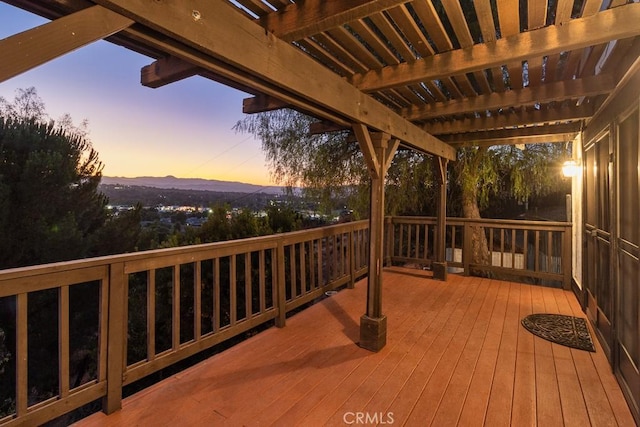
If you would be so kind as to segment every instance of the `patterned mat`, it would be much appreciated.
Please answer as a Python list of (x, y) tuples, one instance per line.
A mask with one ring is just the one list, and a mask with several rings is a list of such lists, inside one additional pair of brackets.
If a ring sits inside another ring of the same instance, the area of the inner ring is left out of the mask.
[(536, 335), (549, 341), (570, 347), (588, 351), (595, 352), (595, 348), (587, 325), (585, 319), (572, 316), (553, 314), (532, 314), (522, 319), (521, 323), (527, 330)]

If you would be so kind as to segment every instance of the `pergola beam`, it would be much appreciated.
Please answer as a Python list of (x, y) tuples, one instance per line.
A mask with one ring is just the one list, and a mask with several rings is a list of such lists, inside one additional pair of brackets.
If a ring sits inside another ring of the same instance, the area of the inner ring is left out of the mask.
[(593, 116), (595, 110), (593, 104), (582, 104), (581, 106), (575, 107), (560, 107), (542, 110), (528, 111), (521, 111), (490, 116), (490, 117), (469, 118), (433, 123), (425, 124), (424, 127), (429, 133), (436, 135), (451, 134), (465, 132), (481, 131), (487, 129), (498, 129), (508, 127), (534, 125), (570, 121), (580, 121)]
[(302, 39), (331, 29), (355, 20), (360, 19), (396, 6), (406, 3), (406, 0), (381, 0), (373, 2), (369, 0), (342, 0), (338, 1), (314, 0), (307, 0), (300, 3), (291, 4), (277, 13), (269, 13), (260, 19), (261, 25), (268, 31), (285, 41), (289, 42)]
[(259, 95), (257, 96), (243, 99), (243, 113), (248, 114), (253, 114), (271, 111), (279, 109), (291, 107), (291, 105), (281, 100), (271, 96), (265, 95)]
[(531, 144), (554, 143), (565, 142), (572, 141), (579, 132), (569, 132), (571, 133), (566, 133), (543, 135), (539, 135), (520, 137), (493, 139), (489, 139), (472, 141), (456, 142), (450, 143), (457, 148), (464, 147), (487, 147), (499, 145), (510, 145)]
[(7, 38), (0, 40), (0, 83), (74, 50), (109, 36), (132, 25), (134, 21), (111, 11), (100, 6), (93, 6)]
[(450, 143), (480, 142), (488, 140), (513, 140), (535, 136), (539, 136), (542, 138), (557, 138), (557, 134), (562, 138), (569, 134), (576, 134), (580, 132), (581, 127), (581, 123), (570, 123), (570, 124), (535, 126), (525, 128), (475, 132), (446, 135), (441, 136), (442, 139)]
[(323, 109), (352, 122), (362, 123), (378, 131), (388, 133), (391, 137), (399, 139), (414, 149), (454, 160), (455, 149), (427, 133), (362, 92), (294, 47), (268, 33), (261, 27), (245, 18), (226, 2), (221, 0), (214, 1), (170, 2), (149, 2), (142, 0), (96, 0), (96, 2), (191, 47), (198, 52), (265, 81), (296, 97), (292, 104), (303, 106), (311, 102)]
[(182, 60), (174, 56), (170, 56), (160, 59), (142, 68), (141, 73), (141, 85), (152, 88), (158, 88), (168, 84), (172, 83), (197, 75), (201, 71), (199, 67), (191, 63)]
[(258, 101), (261, 102), (278, 103), (279, 108), (288, 107), (312, 116), (322, 117), (338, 125), (349, 128), (350, 124), (342, 118), (312, 104), (296, 98), (289, 94), (267, 83), (211, 59), (205, 59), (200, 55), (185, 47), (178, 44), (156, 39), (149, 35), (135, 30), (127, 30), (138, 39), (143, 39), (148, 43), (167, 52), (170, 56), (157, 60), (141, 69), (141, 83), (145, 86), (157, 88), (191, 76), (195, 69), (198, 75), (247, 93), (254, 93), (258, 97), (268, 98), (270, 101)]
[(578, 49), (611, 41), (640, 35), (640, 3), (632, 3), (598, 13), (594, 15), (572, 20), (560, 26), (554, 25), (502, 38), (492, 43), (484, 43), (439, 54), (410, 63), (404, 63), (352, 76), (351, 81), (356, 87), (364, 91), (376, 91), (406, 85), (445, 78), (449, 76), (470, 73), (506, 64)]
[(555, 82), (531, 88), (531, 87), (503, 92), (496, 92), (491, 94), (425, 105), (417, 107), (411, 107), (401, 110), (401, 115), (410, 120), (423, 120), (443, 116), (490, 110), (504, 109), (514, 106), (532, 105), (536, 103), (546, 103), (568, 99), (606, 94), (614, 90), (617, 85), (612, 75), (599, 75), (568, 81)]

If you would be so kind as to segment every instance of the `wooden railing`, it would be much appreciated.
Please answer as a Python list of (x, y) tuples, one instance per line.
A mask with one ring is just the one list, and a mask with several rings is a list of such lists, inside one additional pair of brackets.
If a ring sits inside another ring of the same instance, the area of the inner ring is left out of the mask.
[[(518, 280), (529, 280), (537, 283), (550, 284), (556, 282), (566, 289), (571, 289), (571, 224), (562, 222), (533, 221), (447, 218), (445, 250), (447, 264), (451, 271), (467, 274), (480, 274), (503, 278), (514, 277)], [(433, 260), (436, 224), (435, 218), (427, 217), (387, 217), (386, 254), (387, 263), (413, 263), (428, 268)], [(478, 239), (478, 235), (485, 238), (485, 254), (472, 259), (472, 239)], [(474, 229), (482, 233), (474, 235)]]
[[(38, 425), (97, 400), (102, 400), (103, 410), (109, 414), (121, 406), (123, 387), (177, 362), (267, 322), (285, 326), (286, 314), (341, 286), (350, 287), (368, 272), (368, 222), (361, 221), (310, 230), (234, 241), (151, 251), (0, 271), (0, 326), (5, 332), (4, 345), (9, 351), (8, 363), (0, 359), (0, 370), (14, 378), (12, 402), (0, 425)], [(447, 219), (447, 250), (448, 266), (466, 273), (478, 271), (494, 274), (509, 273), (528, 278), (566, 282), (570, 276), (570, 225), (564, 223)], [(428, 264), (432, 261), (435, 218), (387, 218), (385, 257), (387, 262)], [(470, 227), (481, 227), (493, 252), (493, 262), (484, 264), (472, 263), (468, 256)]]
[[(317, 229), (242, 240), (168, 249), (0, 271), (0, 307), (6, 311), (0, 319), (0, 327), (7, 332), (5, 341), (11, 355), (4, 365), (5, 375), (15, 372), (15, 406), (0, 421), (2, 425), (38, 425), (99, 399), (103, 399), (103, 410), (109, 413), (120, 407), (123, 387), (159, 370), (273, 319), (280, 326), (284, 326), (287, 313), (341, 286), (352, 287), (356, 280), (366, 274), (368, 261), (368, 222), (360, 221)], [(45, 361), (37, 358), (44, 346), (50, 353)], [(78, 373), (78, 362), (88, 366)], [(77, 337), (80, 329), (88, 337)], [(49, 324), (41, 322), (44, 314)], [(36, 377), (45, 384), (35, 384)]]

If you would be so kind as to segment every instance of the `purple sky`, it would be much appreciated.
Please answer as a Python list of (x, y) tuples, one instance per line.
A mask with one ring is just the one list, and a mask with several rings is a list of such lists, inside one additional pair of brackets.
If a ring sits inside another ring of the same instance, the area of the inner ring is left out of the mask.
[[(54, 120), (68, 112), (77, 125), (86, 118), (89, 122), (90, 138), (105, 165), (104, 176), (161, 176), (194, 177), (235, 181), (264, 185), (272, 184), (259, 143), (249, 135), (237, 134), (232, 130), (233, 125), (242, 118), (242, 99), (249, 95), (200, 77), (194, 77), (156, 89), (144, 88), (140, 83), (140, 68), (151, 63), (151, 59), (110, 43), (98, 41), (0, 84), (0, 96), (12, 102), (17, 89), (34, 86), (45, 103), (47, 112)], [(37, 16), (0, 2), (0, 39), (48, 22)]]

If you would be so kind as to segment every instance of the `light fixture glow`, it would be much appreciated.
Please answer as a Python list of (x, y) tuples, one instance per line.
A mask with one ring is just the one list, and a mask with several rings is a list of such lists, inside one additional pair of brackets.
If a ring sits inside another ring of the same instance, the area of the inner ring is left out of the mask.
[(562, 168), (562, 172), (565, 177), (571, 177), (575, 176), (579, 173), (580, 167), (576, 161), (572, 160), (569, 160), (564, 162)]

